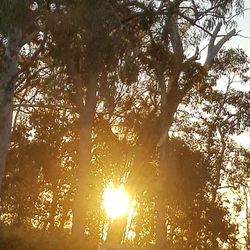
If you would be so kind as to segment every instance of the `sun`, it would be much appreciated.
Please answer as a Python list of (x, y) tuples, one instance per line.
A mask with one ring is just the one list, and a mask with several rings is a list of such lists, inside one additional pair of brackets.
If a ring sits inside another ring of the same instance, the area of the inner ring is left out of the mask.
[(122, 216), (127, 214), (129, 212), (130, 208), (130, 199), (128, 193), (125, 191), (123, 186), (121, 186), (118, 188), (109, 187), (104, 190), (103, 197), (103, 205), (109, 218), (113, 220), (114, 219)]

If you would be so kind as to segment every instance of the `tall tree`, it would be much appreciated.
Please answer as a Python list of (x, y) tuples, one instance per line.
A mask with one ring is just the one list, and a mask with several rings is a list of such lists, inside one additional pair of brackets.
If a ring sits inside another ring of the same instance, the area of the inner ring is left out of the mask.
[[(0, 87), (0, 166), (0, 190), (2, 185), (2, 178), (4, 173), (7, 153), (10, 140), (12, 122), (13, 104), (14, 94), (18, 79), (19, 74), (24, 70), (27, 69), (39, 54), (44, 44), (46, 36), (44, 35), (39, 39), (38, 35), (40, 31), (44, 29), (44, 22), (45, 16), (43, 10), (48, 8), (47, 4), (44, 5), (43, 1), (36, 2), (30, 1), (13, 1), (3, 0), (0, 5), (0, 22), (1, 50)], [(37, 48), (34, 46), (35, 51), (33, 51), (32, 55), (20, 68), (19, 58), (23, 45), (33, 41), (42, 44)]]
[[(161, 135), (159, 139), (159, 152), (160, 156), (159, 163), (159, 198), (156, 202), (158, 219), (156, 236), (157, 246), (164, 247), (166, 229), (165, 225), (166, 215), (164, 211), (165, 203), (165, 194), (162, 188), (165, 187), (164, 183), (168, 183), (168, 190), (173, 190), (175, 186), (176, 174), (175, 164), (169, 152), (171, 148), (169, 137), (169, 133), (178, 107), (182, 102), (184, 98), (192, 88), (200, 84), (206, 89), (206, 77), (218, 53), (225, 43), (231, 38), (237, 34), (235, 29), (224, 35), (219, 34), (224, 23), (227, 27), (230, 23), (230, 16), (233, 11), (234, 3), (237, 7), (237, 11), (241, 11), (244, 7), (240, 1), (208, 1), (206, 5), (197, 1), (162, 1), (160, 5), (157, 5), (153, 2), (145, 3), (141, 3), (136, 6), (142, 10), (147, 10), (143, 28), (146, 29), (147, 34), (144, 40), (147, 44), (146, 49), (142, 50), (139, 56), (142, 63), (146, 64), (148, 68), (154, 72), (154, 78), (160, 90), (160, 101), (161, 105), (160, 112)], [(201, 48), (198, 47), (202, 37), (200, 36), (201, 32), (205, 34), (207, 46), (207, 55), (204, 64), (199, 62)], [(189, 56), (190, 51), (194, 51), (193, 56)], [(194, 39), (190, 40), (191, 35)]]
[(118, 59), (124, 48), (124, 37), (120, 35), (121, 21), (120, 13), (115, 11), (111, 2), (95, 1), (86, 0), (78, 3), (76, 6), (72, 5), (67, 14), (67, 18), (62, 18), (59, 33), (57, 29), (52, 30), (52, 35), (56, 42), (56, 46), (54, 54), (58, 53), (60, 62), (66, 66), (66, 70), (74, 87), (71, 100), (76, 112), (79, 116), (78, 128), (79, 136), (78, 155), (79, 153), (78, 163), (78, 167), (76, 171), (76, 181), (75, 185), (76, 189), (73, 211), (72, 242), (76, 243), (81, 240), (84, 233), (84, 219), (87, 209), (87, 204), (86, 199), (88, 195), (89, 183), (89, 177), (91, 170), (92, 132), (97, 106), (97, 92), (101, 85), (109, 84), (105, 80), (110, 71), (118, 64)]

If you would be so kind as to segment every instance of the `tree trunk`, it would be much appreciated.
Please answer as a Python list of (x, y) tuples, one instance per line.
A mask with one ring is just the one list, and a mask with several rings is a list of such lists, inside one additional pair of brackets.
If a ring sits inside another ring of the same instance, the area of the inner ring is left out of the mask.
[[(160, 157), (159, 168), (158, 199), (156, 199), (156, 211), (157, 215), (156, 230), (156, 243), (158, 247), (164, 247), (166, 239), (165, 234), (166, 229), (165, 222), (165, 207), (166, 205), (165, 196), (173, 196), (174, 192), (173, 191), (176, 177), (174, 159), (173, 162), (169, 154), (170, 151), (169, 130), (174, 120), (174, 116), (177, 110), (177, 109), (183, 98), (193, 86), (193, 81), (188, 81), (183, 88), (179, 88), (178, 83), (181, 73), (184, 70), (183, 65), (184, 54), (183, 56), (183, 47), (181, 37), (178, 30), (177, 20), (177, 16), (173, 16), (172, 20), (170, 20), (170, 40), (176, 59), (176, 66), (175, 68), (169, 77), (167, 86), (164, 74), (164, 67), (159, 66), (156, 70), (157, 81), (159, 85), (161, 94), (161, 112), (160, 116), (161, 120), (161, 137), (159, 143), (159, 151)], [(215, 41), (221, 28), (221, 22), (215, 28), (208, 45), (207, 57), (204, 65), (204, 69), (209, 70), (215, 57), (224, 44), (232, 37), (236, 34), (235, 30), (230, 31), (229, 33), (225, 35), (215, 44)], [(186, 62), (194, 62), (198, 58), (196, 56), (189, 58)]]
[(176, 177), (175, 172), (176, 172), (174, 164), (171, 160), (170, 151), (171, 147), (169, 137), (169, 130), (174, 120), (174, 116), (181, 101), (181, 96), (178, 89), (178, 83), (179, 73), (171, 77), (168, 81), (168, 86), (166, 86), (166, 81), (163, 72), (157, 72), (157, 80), (160, 88), (161, 94), (161, 112), (160, 116), (161, 136), (159, 140), (159, 169), (158, 188), (157, 193), (158, 197), (155, 204), (157, 217), (155, 231), (156, 229), (156, 243), (157, 247), (162, 248), (166, 247), (166, 213), (166, 197), (171, 198), (169, 197), (174, 191), (175, 179)]
[[(91, 169), (91, 160), (92, 140), (91, 135), (95, 114), (97, 98), (96, 96), (97, 88), (98, 74), (95, 72), (90, 72), (87, 81), (87, 94), (84, 107), (80, 114), (79, 121), (80, 119), (79, 144), (79, 165), (76, 174), (77, 179), (76, 184), (76, 190), (75, 199), (73, 205), (73, 216), (72, 233), (71, 238), (74, 245), (79, 245), (83, 236), (84, 230), (84, 219), (86, 215), (87, 206), (86, 201), (87, 203), (88, 188), (89, 184), (88, 182)], [(78, 106), (82, 106), (82, 104), (78, 103)], [(79, 91), (77, 94), (80, 95)], [(76, 98), (79, 100), (81, 98)]]
[(6, 159), (11, 136), (11, 131), (13, 108), (13, 102), (15, 86), (17, 78), (18, 64), (18, 56), (20, 51), (20, 47), (21, 33), (19, 30), (12, 30), (9, 34), (8, 41), (3, 60), (3, 66), (2, 71), (0, 74), (0, 191), (1, 191), (3, 176), (5, 171)]
[(125, 231), (127, 223), (127, 216), (122, 217), (124, 218), (118, 218), (113, 220), (110, 225), (108, 230), (106, 242), (108, 243), (115, 244), (121, 244)]

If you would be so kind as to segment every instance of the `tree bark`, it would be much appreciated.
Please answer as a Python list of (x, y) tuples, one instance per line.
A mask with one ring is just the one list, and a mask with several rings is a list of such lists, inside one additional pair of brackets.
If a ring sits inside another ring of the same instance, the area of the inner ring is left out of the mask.
[[(157, 191), (158, 197), (156, 200), (156, 212), (157, 216), (156, 225), (156, 246), (162, 248), (166, 246), (166, 227), (165, 225), (166, 221), (165, 216), (166, 218), (165, 210), (166, 212), (166, 196), (174, 192), (175, 174), (175, 167), (171, 161), (169, 152), (170, 148), (169, 134), (169, 130), (174, 120), (174, 116), (181, 101), (182, 97), (178, 88), (178, 80), (180, 75), (180, 71), (178, 69), (177, 72), (168, 79), (168, 84), (167, 86), (163, 71), (157, 72), (157, 79), (159, 86), (161, 94), (161, 109), (160, 118), (161, 136), (159, 140), (159, 168), (158, 189)], [(166, 187), (166, 182), (168, 184)]]
[[(80, 111), (80, 115), (79, 119), (80, 123), (79, 140), (78, 150), (79, 154), (79, 165), (76, 174), (77, 179), (76, 184), (76, 190), (75, 199), (73, 205), (73, 220), (71, 236), (72, 241), (75, 245), (79, 245), (84, 233), (84, 219), (86, 215), (87, 206), (86, 201), (88, 190), (89, 182), (88, 184), (89, 176), (91, 169), (91, 160), (92, 140), (91, 135), (95, 114), (97, 99), (96, 94), (97, 90), (98, 74), (97, 72), (90, 72), (87, 78), (87, 85), (86, 83), (87, 90), (85, 104), (82, 111)], [(77, 97), (79, 111), (83, 105), (81, 101), (81, 96)], [(77, 96), (82, 94), (78, 91)], [(79, 82), (74, 83), (79, 85)]]
[(6, 164), (6, 159), (11, 136), (12, 119), (13, 109), (13, 103), (15, 86), (17, 78), (16, 76), (18, 69), (18, 57), (20, 50), (21, 33), (20, 30), (11, 30), (8, 37), (8, 44), (7, 44), (3, 60), (3, 67), (0, 74), (0, 191), (1, 193), (2, 182)]

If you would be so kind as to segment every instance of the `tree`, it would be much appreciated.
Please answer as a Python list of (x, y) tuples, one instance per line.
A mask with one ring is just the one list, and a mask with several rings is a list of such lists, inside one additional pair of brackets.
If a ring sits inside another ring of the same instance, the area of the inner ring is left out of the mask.
[[(124, 44), (128, 43), (125, 36), (126, 29), (121, 24), (123, 16), (129, 14), (123, 9), (114, 10), (114, 7), (119, 7), (119, 3), (113, 2), (104, 3), (100, 1), (93, 2), (88, 0), (74, 3), (66, 10), (66, 14), (58, 15), (59, 24), (56, 28), (50, 27), (51, 36), (53, 41), (51, 51), (54, 58), (58, 64), (65, 67), (65, 72), (69, 77), (69, 82), (73, 83), (73, 92), (71, 96), (71, 100), (76, 112), (79, 116), (78, 130), (79, 134), (79, 146), (78, 150), (79, 158), (78, 167), (76, 171), (76, 191), (73, 212), (73, 223), (72, 234), (73, 242), (80, 240), (83, 233), (84, 216), (86, 209), (86, 198), (88, 193), (89, 177), (91, 166), (92, 133), (95, 116), (96, 116), (97, 94), (101, 85), (105, 88), (105, 84), (110, 84), (107, 79), (113, 70), (118, 64), (119, 60), (123, 60), (122, 56), (126, 48)], [(95, 14), (98, 8), (98, 15)]]
[[(172, 1), (170, 2), (163, 2), (158, 6), (152, 2), (135, 5), (143, 11), (147, 10), (145, 17), (146, 25), (142, 26), (146, 34), (144, 40), (147, 44), (146, 48), (140, 52), (139, 57), (142, 63), (146, 65), (148, 69), (154, 71), (153, 76), (160, 90), (160, 105), (161, 135), (159, 139), (159, 149), (160, 159), (159, 168), (160, 173), (158, 194), (164, 195), (162, 188), (167, 180), (170, 190), (175, 186), (175, 169), (168, 152), (171, 148), (169, 141), (169, 132), (174, 120), (175, 115), (178, 107), (190, 90), (200, 84), (205, 88), (207, 87), (206, 77), (218, 53), (225, 43), (231, 38), (237, 34), (235, 28), (220, 38), (219, 33), (224, 23), (227, 27), (230, 23), (229, 15), (233, 12), (232, 6), (236, 2), (230, 1), (207, 2), (208, 6), (205, 11), (201, 3), (194, 1), (188, 3), (185, 1)], [(157, 245), (163, 247), (164, 243), (166, 227), (165, 226), (164, 197), (159, 197), (159, 202), (156, 201), (158, 213)], [(197, 35), (204, 31), (207, 40), (207, 56), (203, 65), (198, 60), (200, 53), (199, 45), (201, 37)], [(242, 4), (237, 0), (237, 11), (242, 11)], [(193, 56), (188, 56), (188, 52), (194, 50)], [(191, 36), (198, 39), (188, 40)]]
[[(40, 31), (44, 30), (44, 20), (45, 18), (43, 10), (48, 8), (46, 4), (45, 7), (43, 1), (26, 3), (26, 1), (13, 1), (3, 0), (0, 5), (0, 17), (1, 23), (0, 27), (1, 45), (1, 62), (0, 85), (0, 135), (1, 139), (0, 146), (0, 189), (2, 185), (2, 179), (4, 174), (6, 158), (11, 135), (11, 131), (13, 107), (14, 92), (17, 85), (18, 77), (25, 69), (27, 69), (39, 54), (43, 47), (46, 39), (45, 33), (42, 38), (38, 36)], [(22, 52), (21, 50), (24, 45), (31, 42), (40, 43), (40, 47), (36, 49), (24, 64), (20, 68), (19, 57)]]

